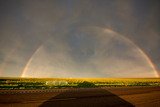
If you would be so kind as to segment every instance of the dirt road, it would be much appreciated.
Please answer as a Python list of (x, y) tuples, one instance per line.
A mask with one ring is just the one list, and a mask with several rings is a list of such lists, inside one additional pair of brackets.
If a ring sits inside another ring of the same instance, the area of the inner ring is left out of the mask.
[(10, 90), (12, 91), (4, 90), (0, 90), (0, 107), (112, 107), (117, 107), (115, 106), (122, 107), (134, 107), (132, 106), (141, 107), (160, 107), (160, 87), (122, 87), (116, 88), (118, 87), (114, 88), (90, 88), (82, 89), (84, 88), (78, 89), (64, 89), (44, 90)]

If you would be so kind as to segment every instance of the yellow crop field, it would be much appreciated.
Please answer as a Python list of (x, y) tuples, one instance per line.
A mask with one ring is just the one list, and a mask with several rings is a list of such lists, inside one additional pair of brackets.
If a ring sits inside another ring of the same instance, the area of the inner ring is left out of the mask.
[(40, 89), (63, 88), (71, 88), (88, 87), (114, 87), (139, 86), (160, 86), (160, 78), (0, 78), (0, 89)]

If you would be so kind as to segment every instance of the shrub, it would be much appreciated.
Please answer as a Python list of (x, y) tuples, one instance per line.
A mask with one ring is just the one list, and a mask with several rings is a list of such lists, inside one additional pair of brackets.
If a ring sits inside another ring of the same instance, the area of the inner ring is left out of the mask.
[(95, 84), (90, 82), (85, 81), (83, 82), (78, 84), (77, 87), (89, 88), (90, 87), (96, 87)]

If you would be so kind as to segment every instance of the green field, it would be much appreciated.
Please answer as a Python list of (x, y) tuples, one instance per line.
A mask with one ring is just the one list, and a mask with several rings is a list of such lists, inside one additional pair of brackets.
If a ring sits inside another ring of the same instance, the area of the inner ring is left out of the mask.
[(122, 87), (139, 86), (160, 86), (160, 78), (0, 78), (0, 89), (44, 89), (61, 88), (76, 88), (83, 87), (81, 88), (90, 87)]

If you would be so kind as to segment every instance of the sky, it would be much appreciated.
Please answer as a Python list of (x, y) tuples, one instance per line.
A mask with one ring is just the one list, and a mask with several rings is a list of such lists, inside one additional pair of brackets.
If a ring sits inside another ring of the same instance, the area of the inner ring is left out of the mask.
[(84, 78), (103, 78), (108, 77), (115, 78), (132, 78), (155, 77), (160, 77), (160, 4), (160, 0), (0, 0), (0, 77), (29, 77), (68, 78), (77, 78), (75, 77)]

